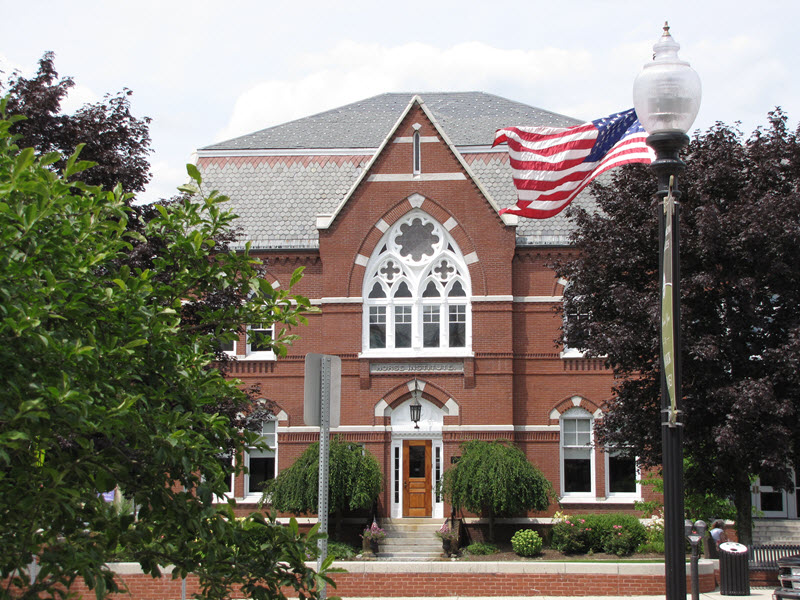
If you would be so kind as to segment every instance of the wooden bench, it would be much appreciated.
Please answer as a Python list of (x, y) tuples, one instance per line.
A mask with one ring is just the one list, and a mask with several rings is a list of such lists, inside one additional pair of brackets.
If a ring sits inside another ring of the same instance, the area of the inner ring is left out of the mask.
[(800, 545), (794, 544), (765, 544), (763, 545), (754, 545), (749, 548), (749, 570), (754, 571), (778, 571), (778, 560), (793, 555), (800, 554)]

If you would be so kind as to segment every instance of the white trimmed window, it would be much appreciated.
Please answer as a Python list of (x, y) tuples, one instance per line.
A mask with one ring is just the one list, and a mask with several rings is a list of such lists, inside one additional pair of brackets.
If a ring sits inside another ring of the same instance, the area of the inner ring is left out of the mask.
[(421, 173), (421, 139), (420, 134), (418, 131), (413, 134), (412, 143), (413, 152), (412, 165), (412, 171), (415, 176)]
[(441, 224), (420, 209), (414, 209), (392, 226), (383, 236), (367, 265), (363, 291), (364, 304), (363, 329), (363, 354), (370, 356), (465, 356), (471, 353), (471, 286), (468, 269), (461, 252), (454, 240)]
[(235, 356), (237, 348), (237, 342), (233, 339), (227, 341), (216, 340), (219, 347), (219, 350), (231, 356)]
[(264, 421), (262, 427), (261, 440), (269, 446), (269, 450), (262, 450), (250, 449), (245, 455), (245, 464), (247, 471), (244, 481), (244, 492), (246, 501), (258, 502), (261, 498), (265, 484), (277, 477), (277, 420), (273, 417)]
[(561, 484), (562, 497), (594, 497), (595, 493), (594, 462), (594, 454), (592, 446), (592, 415), (586, 410), (577, 407), (568, 410), (561, 415), (560, 422)]
[[(246, 354), (245, 358), (265, 360), (275, 360), (275, 354), (270, 343), (272, 341), (274, 333), (274, 325), (251, 324), (247, 326), (247, 333)], [(262, 334), (259, 336), (253, 334)]]
[(580, 358), (584, 356), (585, 352), (579, 348), (575, 347), (570, 344), (569, 336), (567, 334), (567, 325), (578, 326), (582, 323), (586, 323), (589, 318), (588, 312), (580, 307), (583, 297), (581, 296), (575, 299), (578, 306), (574, 306), (568, 312), (565, 308), (563, 315), (563, 320), (564, 342), (561, 354), (561, 358)]
[(605, 452), (606, 458), (606, 493), (609, 498), (624, 499), (636, 499), (640, 497), (640, 488), (638, 483), (639, 475), (635, 457), (631, 457), (623, 456), (619, 450), (609, 450)]

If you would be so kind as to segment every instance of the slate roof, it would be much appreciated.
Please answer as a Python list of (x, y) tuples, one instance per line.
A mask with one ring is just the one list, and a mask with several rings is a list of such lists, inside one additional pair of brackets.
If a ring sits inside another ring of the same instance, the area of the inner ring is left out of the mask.
[[(489, 150), (497, 129), (505, 126), (528, 125), (571, 126), (581, 121), (482, 92), (459, 92), (455, 93), (388, 93), (202, 148), (199, 152), (198, 166), (202, 170), (205, 189), (217, 189), (231, 197), (230, 208), (237, 214), (242, 241), (251, 241), (254, 248), (318, 248), (316, 215), (333, 213), (414, 96), (418, 95), (451, 141), (462, 154), (476, 177), (500, 207), (512, 206), (516, 200), (507, 154)], [(563, 214), (544, 220), (521, 219), (517, 228), (518, 246), (565, 245), (571, 227)], [(585, 191), (575, 202), (593, 208), (594, 200)]]
[(205, 147), (201, 150), (220, 150), (366, 148), (377, 148), (415, 95), (421, 96), (425, 104), (456, 146), (492, 144), (497, 129), (508, 126), (537, 125), (567, 126), (579, 124), (578, 120), (483, 92), (454, 92), (450, 93), (386, 93), (337, 108)]

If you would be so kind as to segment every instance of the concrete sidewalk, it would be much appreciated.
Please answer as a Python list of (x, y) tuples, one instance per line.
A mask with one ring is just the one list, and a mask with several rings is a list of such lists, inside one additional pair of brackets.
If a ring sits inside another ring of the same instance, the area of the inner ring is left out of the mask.
[[(664, 600), (664, 595), (647, 595), (645, 596), (581, 596), (573, 597), (539, 596), (507, 597), (502, 597), (502, 600), (589, 600), (593, 598), (598, 598), (602, 600)], [(749, 596), (733, 596), (723, 595), (718, 591), (700, 594), (700, 600), (736, 600), (740, 598), (754, 600), (772, 600), (772, 593), (775, 588), (751, 588)], [(417, 597), (412, 598), (398, 597), (394, 598), (344, 597), (343, 600), (444, 600), (444, 597)], [(450, 596), (446, 600), (501, 600), (500, 596), (484, 597)], [(328, 591), (331, 596), (335, 595), (335, 590)], [(687, 594), (687, 600), (691, 600), (691, 594)]]

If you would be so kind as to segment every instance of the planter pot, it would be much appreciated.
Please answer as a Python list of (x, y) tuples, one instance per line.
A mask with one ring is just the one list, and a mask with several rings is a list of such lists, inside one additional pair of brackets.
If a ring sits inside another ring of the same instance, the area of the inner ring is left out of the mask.
[(373, 539), (374, 540), (370, 540), (370, 547), (373, 554), (378, 554), (379, 550), (379, 543), (378, 541)]
[(458, 554), (458, 541), (456, 540), (442, 538), (442, 545), (445, 556), (450, 557)]
[[(362, 538), (362, 554), (366, 556), (371, 556), (374, 554), (373, 549), (373, 541), (369, 538)], [(377, 546), (377, 542), (375, 542), (375, 546)]]

